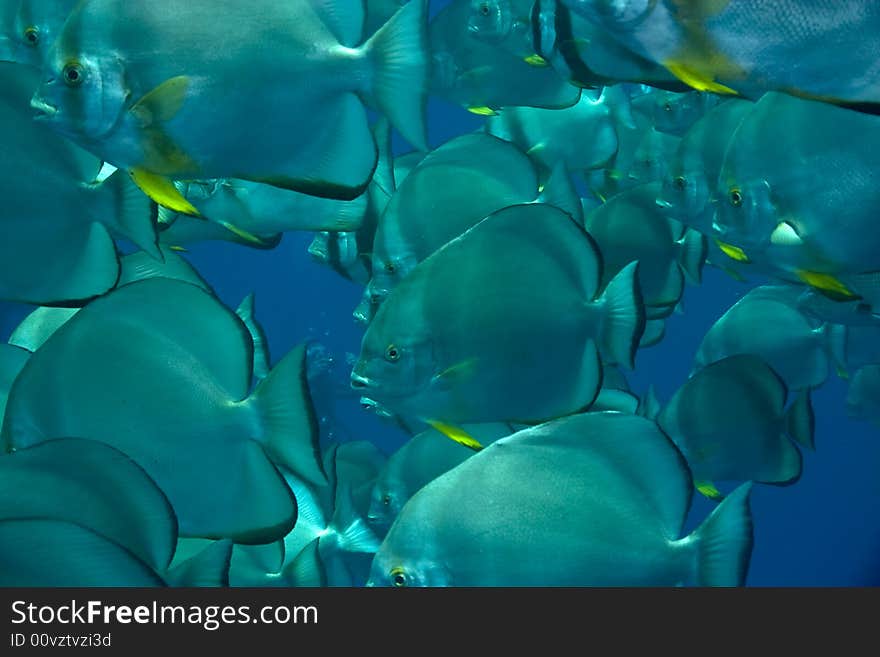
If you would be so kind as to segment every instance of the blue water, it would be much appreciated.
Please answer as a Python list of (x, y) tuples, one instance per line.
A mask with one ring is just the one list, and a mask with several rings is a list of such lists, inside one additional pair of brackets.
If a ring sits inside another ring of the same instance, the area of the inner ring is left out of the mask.
[[(754, 586), (799, 585), (843, 586), (880, 585), (880, 476), (880, 436), (873, 426), (847, 418), (845, 411), (846, 382), (833, 377), (813, 395), (816, 420), (816, 453), (805, 453), (803, 477), (791, 487), (756, 486), (752, 498), (755, 532), (755, 544), (747, 583)], [(336, 359), (335, 381), (317, 392), (327, 438), (370, 440), (389, 453), (407, 438), (402, 432), (361, 408), (356, 397), (348, 391), (346, 355), (358, 353), (362, 331), (350, 315), (363, 290), (312, 261), (306, 252), (311, 235), (289, 233), (274, 251), (258, 251), (224, 243), (207, 243), (191, 247), (186, 255), (225, 303), (234, 308), (251, 290), (257, 294), (257, 316), (268, 335), (273, 361), (304, 340), (320, 342)], [(715, 320), (751, 287), (708, 267), (701, 287), (688, 286), (684, 299), (685, 313), (671, 317), (663, 343), (638, 353), (636, 372), (629, 377), (634, 390), (641, 393), (652, 383), (664, 403), (688, 376), (698, 343)], [(482, 120), (442, 101), (432, 101), (429, 108), (430, 143), (435, 146), (454, 136), (478, 128)], [(0, 302), (0, 332), (5, 338), (29, 308)], [(714, 504), (696, 496), (689, 523), (691, 528), (710, 511)], [(405, 145), (395, 142), (395, 152), (402, 152)]]

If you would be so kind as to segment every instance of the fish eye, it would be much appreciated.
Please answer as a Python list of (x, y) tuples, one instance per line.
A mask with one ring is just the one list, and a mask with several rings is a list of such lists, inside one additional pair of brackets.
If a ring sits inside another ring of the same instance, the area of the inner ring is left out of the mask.
[(76, 63), (72, 63), (65, 66), (62, 73), (64, 81), (68, 86), (75, 87), (81, 85), (84, 80), (85, 75), (82, 66)]
[(382, 500), (382, 504), (385, 506), (390, 506), (392, 500), (390, 495), (387, 494), (383, 496)]
[(390, 362), (397, 362), (400, 358), (400, 350), (393, 344), (389, 344), (385, 351), (385, 359)]
[(386, 272), (390, 274), (394, 274), (396, 271), (396, 267), (393, 262), (389, 261), (384, 264), (384, 268)]
[(663, 108), (665, 112), (672, 112), (673, 108), (672, 104), (669, 102), (665, 102)]
[(743, 196), (741, 190), (737, 188), (732, 188), (729, 193), (729, 200), (731, 204), (735, 207), (740, 207), (743, 202)]
[(24, 31), (24, 38), (27, 43), (32, 46), (36, 46), (39, 42), (39, 29), (33, 26), (28, 26)]
[(390, 571), (390, 576), (392, 584), (396, 587), (401, 588), (408, 586), (408, 578), (405, 572), (402, 568), (395, 568)]
[(674, 188), (680, 191), (685, 191), (687, 184), (686, 178), (682, 176), (676, 176), (673, 180), (673, 184)]
[(482, 16), (487, 17), (489, 16), (490, 12), (490, 8), (488, 4), (489, 3), (482, 3), (479, 8), (479, 11)]

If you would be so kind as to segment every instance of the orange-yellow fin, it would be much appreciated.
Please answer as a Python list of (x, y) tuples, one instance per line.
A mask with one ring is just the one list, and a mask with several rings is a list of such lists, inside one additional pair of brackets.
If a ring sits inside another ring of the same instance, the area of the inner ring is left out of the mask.
[(744, 264), (751, 263), (750, 259), (743, 249), (734, 245), (724, 242), (720, 240), (716, 240), (717, 245), (724, 254), (733, 260)]
[(798, 270), (795, 273), (800, 280), (833, 299), (843, 301), (850, 301), (863, 298), (851, 290), (837, 278), (830, 274), (823, 273), (804, 270)]
[(715, 501), (719, 501), (723, 500), (724, 496), (711, 481), (695, 481), (694, 483), (695, 487), (701, 494), (710, 499)]
[(461, 428), (438, 421), (427, 421), (429, 425), (452, 440), (475, 451), (479, 451), (483, 449), (481, 443), (468, 434)]
[(468, 106), (467, 111), (473, 114), (480, 116), (485, 116), (490, 117), (498, 115), (498, 112), (492, 108), (487, 106)]
[(680, 81), (698, 91), (706, 91), (723, 95), (739, 95), (737, 91), (716, 81), (709, 75), (700, 71), (684, 62), (671, 60), (664, 63), (665, 68), (671, 72)]
[(189, 202), (181, 193), (170, 179), (140, 168), (134, 168), (129, 173), (134, 182), (147, 196), (159, 205), (179, 213), (198, 218), (202, 217), (198, 209)]

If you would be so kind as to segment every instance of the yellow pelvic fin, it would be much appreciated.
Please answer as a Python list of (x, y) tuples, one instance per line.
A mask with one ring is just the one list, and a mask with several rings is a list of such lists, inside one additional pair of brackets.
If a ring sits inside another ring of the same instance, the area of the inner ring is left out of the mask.
[(861, 296), (853, 292), (834, 276), (829, 274), (804, 270), (799, 270), (795, 272), (796, 276), (805, 283), (821, 291), (833, 299), (846, 301), (851, 300), (860, 299)]
[(483, 450), (483, 446), (475, 439), (468, 434), (461, 428), (438, 421), (428, 421), (427, 423), (435, 429), (454, 441), (475, 451)]
[(159, 85), (136, 102), (130, 110), (139, 120), (144, 127), (149, 126), (156, 122), (162, 122), (169, 121), (177, 115), (183, 105), (190, 82), (188, 76), (179, 76), (169, 79)]
[(748, 282), (748, 279), (740, 273), (735, 270), (728, 267), (722, 266), (718, 266), (718, 268), (737, 282), (744, 283)]
[(164, 177), (143, 169), (135, 168), (130, 171), (130, 175), (135, 184), (151, 199), (158, 204), (176, 212), (200, 218), (201, 214), (180, 192), (170, 179)]
[(673, 60), (664, 61), (664, 65), (678, 80), (699, 91), (706, 91), (724, 95), (738, 95), (738, 92), (733, 89), (715, 81), (709, 74), (699, 71), (686, 63)]
[(837, 364), (836, 369), (836, 373), (838, 377), (843, 380), (848, 380), (850, 377), (849, 372), (842, 366)]
[(718, 490), (712, 482), (708, 481), (695, 481), (694, 484), (698, 492), (710, 499), (717, 501), (721, 501), (724, 497), (722, 493)]
[(267, 240), (225, 221), (220, 221), (216, 223), (220, 223), (224, 228), (240, 238), (250, 243), (255, 244), (260, 246), (264, 246), (268, 244)]
[(735, 261), (742, 263), (750, 263), (751, 261), (745, 252), (741, 248), (719, 240), (716, 240), (717, 245), (724, 254)]
[(538, 67), (546, 67), (550, 64), (541, 56), (537, 54), (532, 54), (525, 57), (523, 61), (531, 66)]
[(468, 106), (467, 111), (473, 114), (481, 116), (497, 116), (498, 112), (490, 107), (484, 106)]
[(177, 246), (171, 245), (173, 246), (167, 247), (172, 251), (185, 253), (189, 251), (184, 247), (182, 246)]

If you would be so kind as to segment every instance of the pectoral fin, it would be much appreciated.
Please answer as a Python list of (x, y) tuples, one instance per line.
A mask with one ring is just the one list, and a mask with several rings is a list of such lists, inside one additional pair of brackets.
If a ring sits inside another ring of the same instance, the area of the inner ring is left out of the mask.
[(157, 122), (165, 122), (170, 120), (178, 114), (183, 105), (190, 82), (188, 76), (178, 76), (167, 80), (146, 94), (131, 107), (130, 112), (137, 117), (143, 127), (148, 127)]
[(441, 382), (450, 383), (456, 381), (462, 381), (471, 377), (474, 374), (478, 358), (469, 358), (447, 368), (433, 377), (435, 382)]

